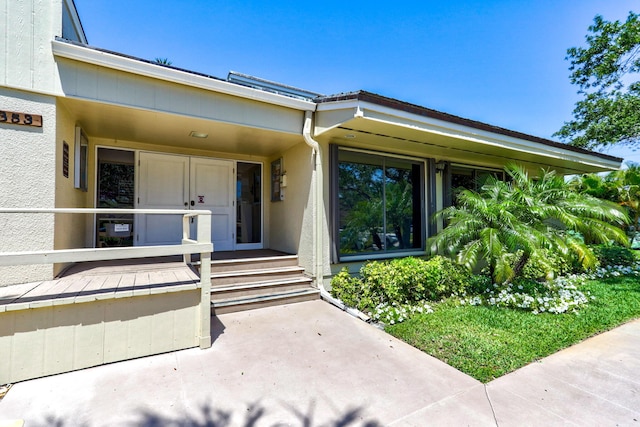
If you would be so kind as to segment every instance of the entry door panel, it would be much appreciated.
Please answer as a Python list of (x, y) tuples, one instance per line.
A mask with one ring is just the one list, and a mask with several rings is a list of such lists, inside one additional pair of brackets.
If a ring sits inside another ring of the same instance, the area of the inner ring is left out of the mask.
[(192, 209), (205, 209), (211, 211), (212, 240), (216, 251), (233, 250), (234, 246), (235, 213), (234, 208), (235, 197), (234, 190), (234, 165), (232, 161), (202, 158), (191, 158), (191, 164), (190, 185), (191, 199), (194, 203)]
[[(212, 211), (212, 240), (215, 251), (234, 250), (235, 201), (234, 186), (234, 161), (140, 152), (139, 197), (138, 207), (142, 209), (200, 209)], [(135, 245), (145, 245), (180, 244), (182, 237), (182, 215), (139, 215), (136, 221), (138, 236)], [(191, 234), (195, 239), (195, 222)]]
[[(139, 162), (139, 196), (138, 209), (185, 209), (185, 204), (189, 199), (189, 157), (140, 152)], [(182, 236), (182, 215), (138, 215), (136, 222), (138, 233), (135, 243), (137, 245), (150, 245), (177, 244), (181, 242)]]

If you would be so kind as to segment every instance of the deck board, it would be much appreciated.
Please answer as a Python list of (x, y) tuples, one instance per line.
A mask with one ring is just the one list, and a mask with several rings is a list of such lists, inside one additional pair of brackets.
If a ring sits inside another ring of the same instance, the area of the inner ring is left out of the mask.
[(53, 280), (12, 285), (0, 288), (0, 311), (17, 310), (75, 303), (82, 303), (113, 298), (121, 298), (170, 292), (174, 290), (195, 289), (199, 286), (199, 278), (190, 267), (174, 258), (166, 259), (144, 259), (137, 263), (127, 260), (121, 263), (113, 261), (80, 263), (68, 269), (59, 277)]

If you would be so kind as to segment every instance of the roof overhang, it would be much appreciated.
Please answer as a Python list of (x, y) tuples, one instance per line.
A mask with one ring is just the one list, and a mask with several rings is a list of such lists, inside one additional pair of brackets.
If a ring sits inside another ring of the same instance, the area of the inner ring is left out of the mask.
[(252, 88), (232, 83), (210, 76), (166, 65), (159, 64), (117, 53), (67, 41), (53, 40), (52, 45), (53, 54), (57, 57), (71, 59), (89, 64), (161, 80), (252, 100), (303, 111), (314, 111), (316, 104), (311, 101), (289, 97)]
[(622, 159), (581, 149), (442, 113), (365, 92), (361, 92), (320, 102), (317, 107), (315, 137), (318, 141), (412, 154), (459, 163), (466, 163), (500, 168), (511, 162), (521, 163), (531, 169), (552, 168), (563, 174), (575, 174), (615, 170), (620, 168)]

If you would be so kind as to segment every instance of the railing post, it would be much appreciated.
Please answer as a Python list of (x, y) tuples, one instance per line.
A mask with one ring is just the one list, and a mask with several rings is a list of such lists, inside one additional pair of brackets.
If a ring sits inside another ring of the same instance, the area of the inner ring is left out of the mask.
[[(203, 349), (211, 347), (211, 252), (202, 252), (200, 255), (200, 274), (201, 296), (200, 335), (200, 348)], [(207, 214), (199, 214), (197, 218), (197, 239), (198, 243), (211, 243), (211, 213)]]
[[(183, 243), (184, 245), (184, 241), (190, 238), (190, 216), (189, 216), (185, 214), (183, 217), (182, 221), (183, 225), (183, 231), (182, 235)], [(191, 263), (191, 254), (184, 254), (183, 257), (183, 261), (186, 265)]]

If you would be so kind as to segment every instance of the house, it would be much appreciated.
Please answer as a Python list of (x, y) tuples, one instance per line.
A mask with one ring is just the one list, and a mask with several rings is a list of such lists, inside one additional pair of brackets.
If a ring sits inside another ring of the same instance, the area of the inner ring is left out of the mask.
[[(297, 256), (296, 262), (319, 289), (344, 265), (356, 266), (365, 260), (425, 254), (425, 240), (438, 229), (428, 218), (451, 201), (451, 188), (477, 185), (485, 176), (502, 174), (504, 164), (515, 161), (534, 171), (543, 165), (565, 175), (619, 169), (622, 159), (569, 146), (363, 91), (326, 96), (236, 73), (219, 78), (93, 47), (88, 43), (73, 0), (7, 0), (0, 5), (0, 13), (7, 25), (0, 30), (0, 209), (0, 254), (87, 248), (92, 254), (106, 248), (167, 246), (180, 243), (186, 226), (177, 215), (144, 214), (147, 209), (211, 211), (211, 240), (215, 251), (234, 254), (267, 249)], [(0, 284), (6, 296), (0, 314), (0, 356), (14, 364), (25, 358), (16, 341), (19, 333), (36, 330), (44, 352), (48, 341), (41, 333), (61, 327), (53, 314), (43, 315), (42, 323), (26, 321), (45, 309), (32, 301), (19, 311), (8, 303), (20, 299), (17, 286), (32, 283), (48, 283), (70, 266), (68, 261), (0, 266)], [(80, 363), (35, 370), (0, 379), (1, 383), (173, 349), (208, 344), (205, 329), (196, 340), (173, 339), (177, 344)], [(180, 308), (192, 307), (183, 317), (202, 317), (188, 328), (208, 328), (209, 307), (203, 308), (196, 289), (186, 286)], [(61, 326), (87, 329), (75, 312)], [(122, 209), (121, 213), (76, 213), (78, 209)], [(37, 208), (41, 213), (11, 213), (10, 209)], [(60, 312), (75, 305), (47, 301)], [(94, 315), (89, 305), (97, 300), (84, 298), (82, 308)], [(104, 350), (110, 343), (121, 342), (113, 337), (98, 344)], [(131, 307), (117, 310), (136, 320)], [(164, 310), (178, 310), (163, 299)], [(90, 326), (107, 322), (99, 317)], [(134, 305), (144, 311), (145, 304)]]

